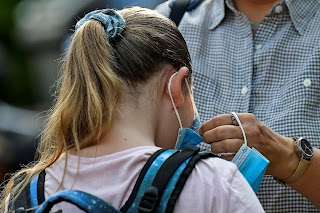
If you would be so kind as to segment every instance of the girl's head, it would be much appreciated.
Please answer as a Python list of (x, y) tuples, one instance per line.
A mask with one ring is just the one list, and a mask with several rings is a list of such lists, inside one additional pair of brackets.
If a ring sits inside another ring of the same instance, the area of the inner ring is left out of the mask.
[[(69, 149), (76, 148), (76, 141), (81, 141), (80, 149), (98, 141), (104, 131), (109, 128), (114, 118), (118, 103), (122, 96), (123, 92), (138, 94), (140, 86), (146, 83), (152, 78), (163, 74), (164, 68), (170, 66), (177, 71), (182, 67), (186, 66), (189, 70), (187, 78), (190, 83), (192, 73), (190, 57), (184, 39), (173, 22), (154, 11), (136, 7), (119, 11), (120, 17), (115, 11), (105, 10), (102, 15), (107, 14), (106, 25), (102, 24), (105, 20), (99, 21), (92, 19), (81, 21), (75, 33), (66, 58), (60, 93), (54, 110), (51, 119), (53, 119), (57, 135), (57, 141), (65, 141)], [(117, 34), (114, 29), (110, 31), (112, 35), (107, 36), (111, 21), (115, 26), (115, 30), (120, 29)]]
[[(110, 127), (118, 110), (118, 105), (124, 94), (139, 95), (141, 86), (150, 82), (156, 77), (168, 79), (175, 71), (186, 69), (176, 77), (183, 83), (182, 78), (187, 78), (188, 84), (192, 83), (192, 71), (190, 58), (185, 41), (173, 22), (154, 11), (137, 7), (134, 7), (118, 11), (126, 25), (121, 22), (115, 29), (110, 31), (112, 35), (107, 37), (108, 27), (101, 22), (109, 21), (114, 23), (114, 19), (98, 21), (91, 19), (81, 22), (74, 34), (63, 64), (61, 76), (58, 87), (58, 96), (55, 104), (48, 118), (46, 127), (41, 136), (41, 140), (38, 150), (40, 154), (40, 159), (34, 166), (21, 171), (13, 177), (17, 177), (26, 172), (26, 178), (11, 190), (11, 195), (17, 194), (30, 180), (34, 175), (54, 163), (63, 152), (82, 149), (96, 144)], [(165, 121), (161, 119), (159, 131), (166, 131)], [(161, 140), (161, 136), (157, 135), (157, 139)], [(10, 191), (8, 186), (6, 193)], [(175, 116), (172, 109), (172, 115)]]

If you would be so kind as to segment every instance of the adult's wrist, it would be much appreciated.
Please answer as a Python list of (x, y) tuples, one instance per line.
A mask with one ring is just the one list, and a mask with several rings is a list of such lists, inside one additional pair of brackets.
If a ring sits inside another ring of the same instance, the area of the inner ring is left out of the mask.
[(289, 177), (294, 173), (298, 166), (299, 162), (299, 158), (296, 153), (294, 149), (294, 144), (295, 140), (292, 138), (285, 137), (286, 143), (286, 150), (283, 154), (282, 162), (281, 162), (279, 167), (277, 171), (279, 172), (273, 176), (275, 177), (275, 178), (283, 180), (283, 179), (287, 179)]
[(287, 182), (288, 183), (293, 183), (297, 181), (303, 176), (309, 165), (314, 154), (313, 148), (309, 141), (308, 141), (302, 137), (294, 137), (294, 151), (299, 160), (299, 162), (293, 174), (288, 177), (283, 179), (275, 178), (278, 182), (286, 187)]

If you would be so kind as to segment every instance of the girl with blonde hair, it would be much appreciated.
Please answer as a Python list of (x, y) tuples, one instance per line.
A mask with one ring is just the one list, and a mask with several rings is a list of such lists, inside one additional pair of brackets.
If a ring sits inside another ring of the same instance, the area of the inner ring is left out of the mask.
[[(108, 202), (118, 209), (124, 205), (133, 188), (141, 169), (151, 155), (161, 148), (180, 148), (176, 146), (179, 123), (176, 116), (175, 108), (179, 116), (180, 125), (186, 128), (192, 127), (195, 109), (192, 97), (188, 88), (192, 86), (192, 66), (186, 43), (175, 25), (168, 19), (154, 11), (137, 7), (119, 10), (100, 10), (91, 12), (78, 22), (72, 41), (64, 60), (61, 78), (59, 82), (57, 100), (49, 115), (38, 149), (40, 158), (33, 164), (16, 173), (10, 180), (2, 194), (2, 211), (10, 211), (13, 204), (21, 192), (38, 173), (45, 171), (44, 195), (46, 199), (56, 192), (65, 189), (76, 189), (90, 193)], [(235, 165), (219, 158), (208, 158), (197, 163), (186, 183), (173, 211), (176, 212), (264, 212), (254, 193)], [(76, 207), (61, 202), (53, 208), (53, 213), (61, 208), (65, 212), (75, 212), (79, 211)]]

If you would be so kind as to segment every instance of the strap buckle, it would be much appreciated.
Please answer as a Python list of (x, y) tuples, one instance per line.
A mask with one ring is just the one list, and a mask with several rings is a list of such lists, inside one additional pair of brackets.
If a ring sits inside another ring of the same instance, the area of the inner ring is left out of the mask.
[(153, 212), (155, 205), (158, 199), (158, 189), (156, 187), (152, 186), (147, 189), (142, 197), (138, 208), (140, 212), (144, 212), (146, 213)]

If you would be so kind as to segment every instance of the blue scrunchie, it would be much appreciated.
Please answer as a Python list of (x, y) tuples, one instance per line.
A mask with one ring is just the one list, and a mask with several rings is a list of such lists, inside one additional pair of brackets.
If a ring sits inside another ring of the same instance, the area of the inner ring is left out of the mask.
[(96, 10), (89, 13), (85, 15), (82, 19), (78, 21), (75, 27), (76, 30), (80, 28), (85, 22), (91, 19), (94, 19), (100, 21), (103, 25), (108, 38), (115, 38), (118, 34), (123, 32), (125, 28), (125, 21), (121, 16), (121, 15), (114, 10), (110, 9), (105, 9), (101, 10)]

